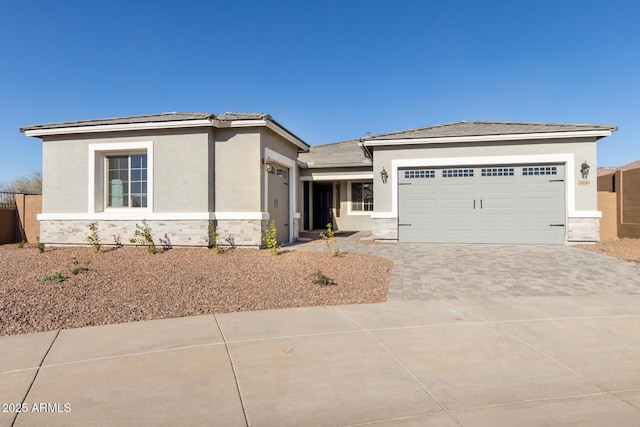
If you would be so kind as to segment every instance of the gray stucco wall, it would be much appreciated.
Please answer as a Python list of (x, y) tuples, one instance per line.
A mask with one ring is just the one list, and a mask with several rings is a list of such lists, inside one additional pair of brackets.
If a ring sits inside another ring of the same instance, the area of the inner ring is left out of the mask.
[[(43, 142), (43, 213), (88, 213), (89, 175), (89, 145), (94, 144), (114, 144), (114, 149), (118, 150), (117, 145), (136, 142), (152, 142), (154, 154), (154, 171), (153, 182), (154, 212), (205, 212), (209, 209), (210, 187), (212, 181), (208, 175), (210, 151), (209, 136), (210, 128), (155, 131), (72, 135), (61, 138), (45, 138)], [(99, 160), (96, 160), (96, 178), (94, 192), (96, 196), (96, 211), (101, 211), (104, 203), (104, 170)]]
[(216, 129), (214, 134), (215, 142), (215, 181), (216, 185), (215, 208), (217, 212), (261, 212), (261, 173), (260, 132), (255, 127), (245, 129)]
[(87, 142), (81, 141), (59, 140), (61, 141), (44, 141), (42, 149), (43, 153), (43, 186), (42, 213), (78, 213), (87, 212), (88, 208), (88, 153)]
[(349, 186), (352, 181), (338, 181), (334, 183), (334, 188), (339, 185), (339, 201), (334, 189), (334, 198), (335, 206), (339, 208), (339, 217), (337, 209), (334, 209), (334, 217), (336, 224), (338, 230), (345, 231), (370, 231), (372, 228), (372, 222), (370, 212), (369, 214), (349, 213), (350, 201), (348, 197), (349, 193)]

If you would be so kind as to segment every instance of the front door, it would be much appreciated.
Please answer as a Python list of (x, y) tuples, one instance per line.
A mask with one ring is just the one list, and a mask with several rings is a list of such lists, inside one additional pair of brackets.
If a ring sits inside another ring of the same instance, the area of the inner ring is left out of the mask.
[(327, 183), (323, 183), (313, 182), (313, 223), (314, 229), (327, 229), (327, 224), (332, 221), (331, 211), (333, 203), (333, 195), (332, 190), (333, 186), (331, 182)]

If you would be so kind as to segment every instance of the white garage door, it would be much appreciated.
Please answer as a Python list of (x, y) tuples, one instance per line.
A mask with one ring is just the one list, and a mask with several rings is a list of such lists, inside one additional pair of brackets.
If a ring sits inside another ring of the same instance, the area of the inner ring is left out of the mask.
[(398, 173), (399, 241), (407, 242), (512, 243), (564, 244), (565, 232), (565, 202), (564, 165), (518, 165), (510, 166), (428, 168), (401, 169)]

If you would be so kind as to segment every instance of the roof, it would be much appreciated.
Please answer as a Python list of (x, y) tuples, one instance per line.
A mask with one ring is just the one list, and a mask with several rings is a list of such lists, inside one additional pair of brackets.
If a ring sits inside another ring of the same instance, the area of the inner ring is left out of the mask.
[(367, 166), (371, 165), (370, 160), (366, 158), (362, 149), (359, 145), (359, 139), (344, 141), (310, 147), (309, 152), (299, 154), (298, 160), (306, 163), (308, 168), (319, 167), (342, 167)]
[[(257, 125), (264, 125), (289, 140), (303, 150), (307, 150), (309, 145), (276, 121), (269, 115), (265, 113), (235, 112), (228, 112), (218, 115), (205, 112), (170, 112), (166, 113), (98, 119), (49, 123), (21, 127), (20, 131), (29, 136), (37, 136), (94, 132), (101, 132), (131, 130), (211, 126), (219, 127), (234, 126), (234, 122), (261, 120)], [(238, 123), (237, 126), (253, 126), (255, 123)]]
[(203, 112), (172, 112), (146, 115), (115, 117), (113, 118), (82, 120), (78, 121), (54, 122), (55, 123), (40, 124), (22, 127), (20, 129), (21, 132), (32, 130), (49, 129), (58, 129), (72, 127), (97, 126), (102, 125), (128, 124), (151, 123), (174, 121), (203, 120), (216, 118), (214, 114)]
[(586, 124), (548, 123), (540, 123), (534, 122), (528, 123), (514, 122), (461, 121), (450, 123), (386, 133), (364, 137), (363, 141), (429, 138), (466, 137), (477, 136), (531, 134), (566, 132), (595, 131), (607, 131), (612, 132), (617, 130), (617, 126), (608, 125)]

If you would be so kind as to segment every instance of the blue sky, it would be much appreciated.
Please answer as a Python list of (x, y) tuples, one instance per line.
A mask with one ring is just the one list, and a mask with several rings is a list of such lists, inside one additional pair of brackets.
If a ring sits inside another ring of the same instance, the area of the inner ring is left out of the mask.
[(60, 1), (0, 0), (0, 181), (6, 181), (41, 169), (41, 140), (21, 135), (19, 126), (51, 122), (177, 111), (248, 111), (265, 112), (312, 145), (344, 140), (365, 135), (464, 120), (565, 122), (617, 124), (619, 131), (598, 143), (599, 166), (618, 166), (640, 158), (640, 3), (633, 1), (366, 1), (120, 1)]

